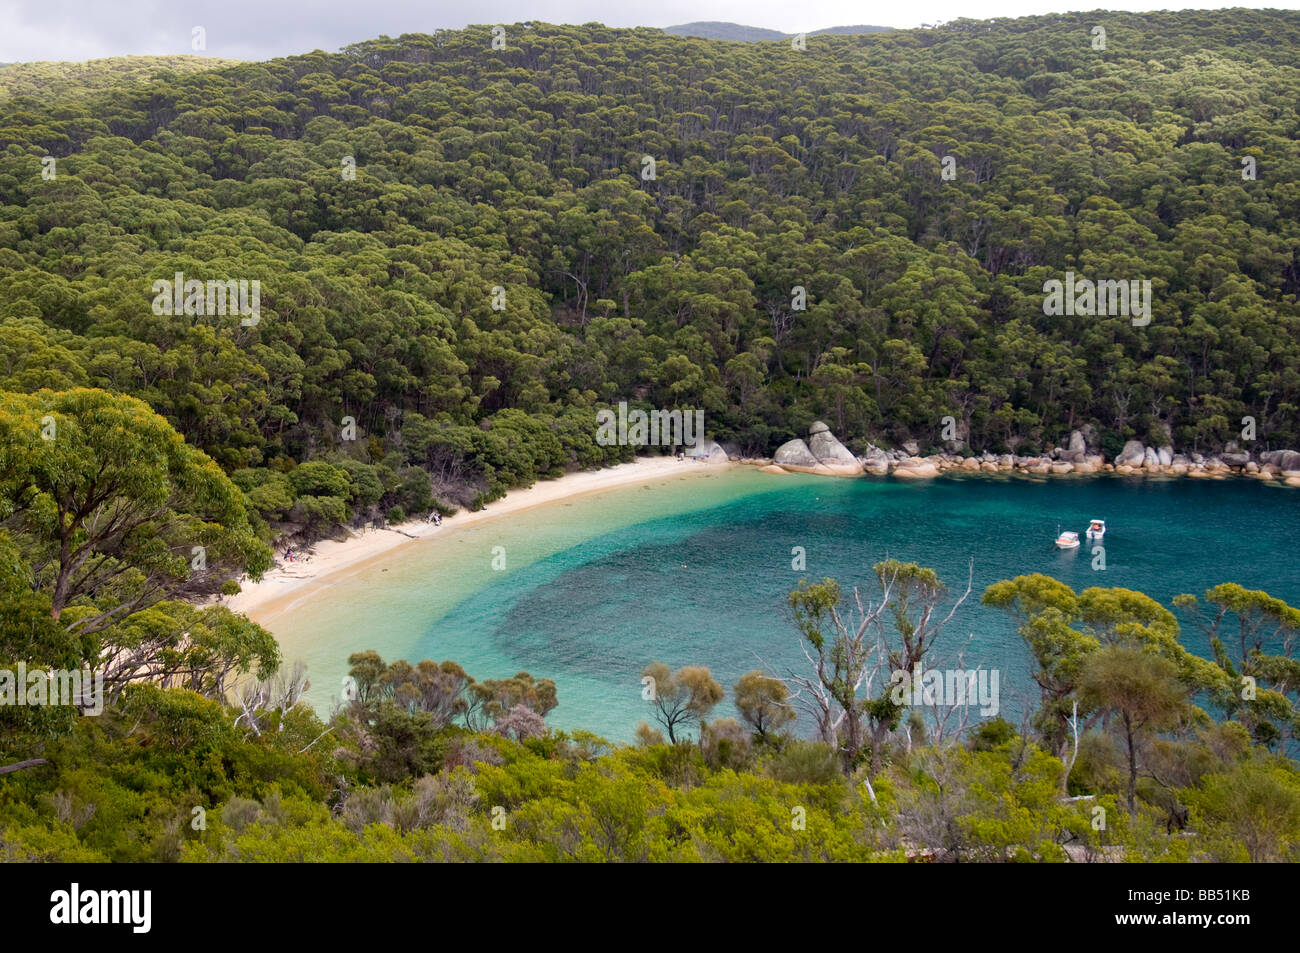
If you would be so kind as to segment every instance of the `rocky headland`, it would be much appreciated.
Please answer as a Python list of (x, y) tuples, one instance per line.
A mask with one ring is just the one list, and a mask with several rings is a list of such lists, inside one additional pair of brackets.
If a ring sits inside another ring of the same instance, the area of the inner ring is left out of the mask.
[(807, 440), (796, 438), (780, 446), (771, 459), (742, 459), (774, 473), (800, 472), (834, 476), (891, 475), (905, 479), (926, 479), (948, 471), (975, 473), (1017, 473), (1043, 476), (1112, 473), (1122, 475), (1163, 476), (1220, 479), (1236, 476), (1300, 486), (1300, 450), (1246, 450), (1233, 440), (1220, 453), (1176, 452), (1171, 445), (1151, 446), (1130, 439), (1113, 459), (1108, 459), (1081, 429), (1072, 431), (1067, 444), (1037, 455), (937, 453), (921, 456), (916, 442), (906, 441), (900, 449), (885, 449), (869, 444), (866, 453), (857, 457), (834, 436), (827, 424), (819, 420), (811, 426)]

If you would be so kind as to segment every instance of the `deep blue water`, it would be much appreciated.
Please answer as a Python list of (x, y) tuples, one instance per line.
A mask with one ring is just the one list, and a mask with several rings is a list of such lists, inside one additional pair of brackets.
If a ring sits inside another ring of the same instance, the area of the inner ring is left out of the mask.
[[(548, 719), (556, 727), (587, 729), (624, 742), (650, 713), (641, 696), (640, 672), (648, 662), (707, 665), (729, 693), (714, 715), (730, 714), (730, 687), (744, 671), (759, 667), (775, 674), (805, 666), (785, 599), (801, 578), (835, 577), (847, 593), (855, 583), (874, 593), (873, 563), (890, 556), (934, 568), (958, 597), (973, 561), (972, 592), (935, 650), (954, 668), (957, 652), (969, 638), (964, 667), (984, 666), (1001, 670), (1003, 715), (1014, 720), (1026, 700), (1035, 705), (1038, 691), (1028, 678), (1029, 656), (1007, 615), (979, 606), (979, 596), (991, 582), (1035, 571), (1050, 574), (1078, 590), (1096, 585), (1138, 589), (1169, 606), (1173, 596), (1231, 580), (1300, 604), (1300, 569), (1293, 554), (1300, 507), (1300, 491), (1243, 480), (1219, 482), (1112, 478), (1033, 480), (1017, 478), (955, 476), (913, 483), (884, 479), (782, 478), (790, 482), (691, 512), (647, 519), (578, 543), (500, 577), (426, 626), (407, 658), (493, 658), (498, 672), (470, 671), (478, 677), (499, 677), (521, 670), (556, 679), (561, 705)], [(1088, 543), (1069, 553), (1052, 545), (1059, 528), (1083, 531), (1091, 517), (1106, 519), (1105, 570), (1095, 569)], [(1198, 631), (1185, 624), (1183, 644), (1200, 655), (1209, 651)], [(806, 570), (792, 570), (792, 547), (806, 550)]]

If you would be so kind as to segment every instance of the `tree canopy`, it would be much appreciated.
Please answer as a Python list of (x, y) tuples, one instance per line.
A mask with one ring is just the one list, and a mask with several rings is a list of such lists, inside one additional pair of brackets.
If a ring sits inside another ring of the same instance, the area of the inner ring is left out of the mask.
[[(1090, 423), (1111, 454), (1128, 438), (1218, 450), (1253, 417), (1258, 449), (1300, 445), (1300, 315), (1296, 45), (1300, 22), (1292, 11), (1068, 14), (869, 34), (811, 36), (802, 52), (786, 42), (725, 43), (642, 29), (516, 23), (496, 51), (488, 27), (377, 39), (336, 52), (141, 76), (100, 89), (102, 72), (33, 85), (13, 81), (0, 130), (0, 388), (18, 392), (91, 386), (139, 396), (253, 494), (260, 519), (306, 527), (477, 503), (565, 469), (617, 461), (629, 450), (595, 443), (594, 410), (617, 401), (705, 410), (710, 436), (762, 455), (824, 416), (852, 449), (872, 440), (937, 446), (940, 420), (954, 416), (975, 449), (1033, 452)], [(1153, 282), (1152, 320), (1043, 314), (1044, 283), (1071, 271), (1094, 280)], [(189, 281), (260, 281), (260, 319), (153, 314), (153, 283), (179, 274)], [(350, 492), (311, 493), (280, 477), (304, 461), (352, 462)], [(1092, 46), (1095, 25), (1107, 29), (1105, 49)]]

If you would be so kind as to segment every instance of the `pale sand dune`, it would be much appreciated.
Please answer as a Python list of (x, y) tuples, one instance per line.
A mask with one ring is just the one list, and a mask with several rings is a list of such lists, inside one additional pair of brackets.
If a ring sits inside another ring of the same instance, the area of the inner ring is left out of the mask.
[(713, 472), (737, 464), (678, 461), (672, 456), (638, 457), (636, 462), (603, 469), (574, 472), (555, 480), (539, 482), (530, 488), (513, 491), (478, 512), (463, 511), (443, 519), (441, 527), (418, 520), (403, 523), (396, 529), (381, 529), (354, 533), (345, 541), (324, 540), (313, 545), (310, 562), (279, 563), (265, 574), (259, 583), (243, 582), (241, 592), (223, 603), (234, 611), (244, 613), (262, 625), (268, 625), (272, 619), (326, 589), (339, 580), (393, 555), (395, 549), (527, 509), (591, 492), (707, 470)]

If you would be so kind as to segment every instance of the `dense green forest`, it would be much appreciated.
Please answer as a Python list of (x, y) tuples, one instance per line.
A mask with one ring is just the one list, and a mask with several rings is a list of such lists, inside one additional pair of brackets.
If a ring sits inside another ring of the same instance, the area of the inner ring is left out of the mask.
[[(80, 718), (71, 706), (0, 704), (0, 860), (1300, 860), (1300, 771), (1288, 755), (1300, 724), (1299, 609), (1228, 582), (1167, 606), (1131, 589), (1072, 589), (1038, 574), (995, 583), (969, 611), (1010, 612), (1030, 653), (1038, 696), (1020, 725), (992, 718), (955, 733), (889, 696), (888, 675), (922, 671), (946, 588), (930, 569), (888, 560), (866, 579), (802, 583), (789, 597), (792, 633), (810, 659), (798, 719), (790, 684), (758, 670), (725, 687), (702, 667), (645, 669), (656, 689), (635, 746), (547, 729), (557, 690), (542, 672), (480, 682), (453, 663), (351, 656), (355, 694), (335, 713), (300, 704), (306, 673), (285, 670), (273, 636), (210, 597), (269, 567), (274, 533), (478, 504), (546, 476), (626, 458), (632, 448), (597, 444), (595, 410), (618, 401), (705, 410), (709, 436), (761, 456), (823, 417), (849, 445), (937, 442), (941, 417), (960, 418), (975, 449), (1035, 451), (1090, 423), (1112, 454), (1127, 438), (1211, 450), (1238, 436), (1241, 417), (1257, 419), (1259, 449), (1300, 446), (1300, 81), (1300, 14), (1239, 11), (1068, 15), (808, 39), (807, 49), (672, 37), (658, 30), (513, 24), (498, 51), (489, 27), (370, 41), (336, 52), (241, 65), (9, 69), (0, 133), (0, 667), (93, 668), (104, 676), (104, 713)], [(1070, 271), (1099, 280), (1151, 280), (1153, 320), (1043, 314), (1043, 284)], [(157, 281), (258, 282), (257, 311), (193, 315), (160, 306)], [(882, 597), (860, 628), (853, 585)], [(1211, 659), (1182, 646), (1187, 625), (1208, 635)], [(729, 692), (741, 720), (710, 717)], [(882, 677), (865, 679), (870, 639)]]
[[(1091, 421), (1110, 455), (1128, 438), (1207, 451), (1239, 436), (1241, 417), (1256, 418), (1259, 450), (1299, 445), (1300, 273), (1299, 17), (1289, 12), (1067, 15), (814, 39), (802, 53), (786, 43), (731, 44), (673, 37), (656, 30), (516, 24), (496, 51), (490, 27), (365, 42), (347, 49), (131, 83), (96, 94), (20, 96), (7, 102), (0, 128), (0, 389), (100, 387), (141, 397), (255, 497), (258, 517), (275, 522), (304, 494), (370, 518), (491, 499), (509, 486), (630, 452), (594, 442), (594, 410), (619, 400), (704, 409), (710, 436), (761, 456), (823, 417), (852, 450), (873, 441), (937, 446), (941, 418), (955, 416), (975, 450), (1036, 452)], [(1097, 280), (1151, 280), (1155, 305), (1147, 327), (1119, 317), (1045, 316), (1042, 286), (1072, 270)], [(152, 283), (180, 272), (188, 279), (260, 281), (260, 321), (154, 314)], [(335, 465), (345, 456), (351, 494), (305, 493), (286, 473), (308, 458)], [(792, 308), (794, 287), (807, 289), (807, 310)], [(345, 417), (355, 419), (357, 440), (341, 440)], [(1105, 50), (1094, 49), (1093, 26), (1105, 26)], [(1243, 179), (1243, 157), (1254, 157), (1256, 179)]]

